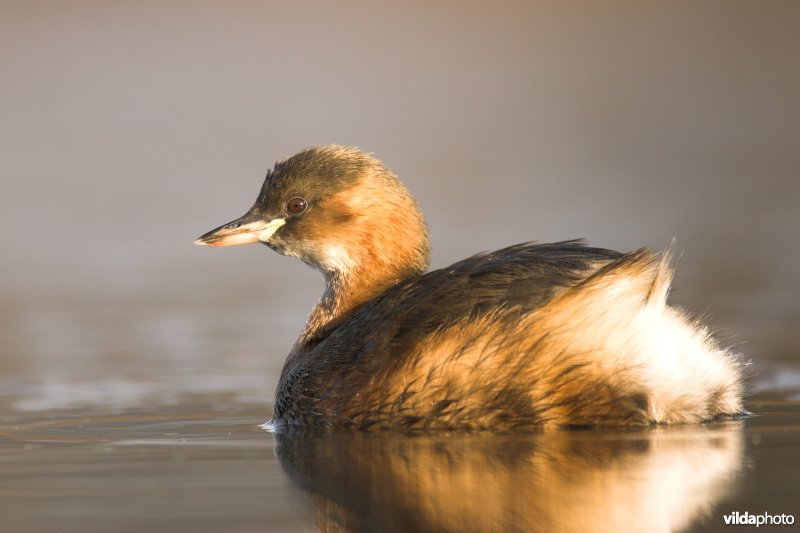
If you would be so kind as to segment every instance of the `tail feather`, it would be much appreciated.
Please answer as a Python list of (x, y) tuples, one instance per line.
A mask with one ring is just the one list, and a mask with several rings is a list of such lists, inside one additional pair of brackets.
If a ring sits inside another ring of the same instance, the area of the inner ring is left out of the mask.
[(649, 308), (653, 311), (658, 313), (663, 312), (666, 304), (675, 270), (673, 262), (676, 246), (676, 239), (673, 238), (669, 246), (661, 255), (661, 260), (658, 266), (649, 292), (646, 301)]

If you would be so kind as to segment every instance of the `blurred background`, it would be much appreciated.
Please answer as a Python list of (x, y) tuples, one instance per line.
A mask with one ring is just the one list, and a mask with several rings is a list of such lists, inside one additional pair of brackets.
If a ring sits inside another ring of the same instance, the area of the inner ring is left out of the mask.
[(792, 1), (636, 2), (408, 2), (394, 6), (372, 2), (18, 1), (0, 1), (0, 240), (0, 402), (15, 409), (163, 404), (214, 394), (232, 401), (270, 402), (282, 361), (323, 287), (320, 274), (258, 245), (218, 250), (192, 246), (197, 235), (242, 214), (253, 202), (269, 166), (307, 146), (328, 143), (355, 145), (384, 159), (417, 196), (428, 218), (433, 244), (433, 267), (513, 243), (586, 237), (593, 245), (625, 250), (646, 246), (663, 249), (674, 236), (682, 253), (672, 299), (710, 322), (721, 338), (752, 360), (750, 391), (800, 388), (800, 104), (800, 4)]

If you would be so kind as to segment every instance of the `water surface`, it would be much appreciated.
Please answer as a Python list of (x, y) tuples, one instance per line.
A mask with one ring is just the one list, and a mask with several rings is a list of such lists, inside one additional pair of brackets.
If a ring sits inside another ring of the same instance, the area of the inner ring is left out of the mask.
[(672, 531), (725, 529), (723, 515), (733, 512), (798, 514), (800, 461), (800, 403), (775, 396), (752, 399), (748, 406), (759, 414), (743, 420), (645, 430), (590, 430), (519, 434), (467, 432), (271, 434), (259, 427), (265, 418), (264, 405), (232, 404), (210, 394), (187, 404), (104, 413), (100, 410), (5, 413), (0, 426), (0, 510), (5, 530), (13, 531), (221, 531)]

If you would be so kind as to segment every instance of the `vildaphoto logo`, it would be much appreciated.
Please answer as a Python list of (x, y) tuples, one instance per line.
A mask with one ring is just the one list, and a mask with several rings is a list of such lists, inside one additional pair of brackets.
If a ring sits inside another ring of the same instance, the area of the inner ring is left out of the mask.
[(753, 514), (746, 512), (741, 513), (737, 511), (722, 516), (726, 525), (754, 525), (758, 527), (762, 525), (792, 525), (795, 521), (794, 516), (789, 514), (780, 514), (772, 515), (766, 512), (759, 514)]

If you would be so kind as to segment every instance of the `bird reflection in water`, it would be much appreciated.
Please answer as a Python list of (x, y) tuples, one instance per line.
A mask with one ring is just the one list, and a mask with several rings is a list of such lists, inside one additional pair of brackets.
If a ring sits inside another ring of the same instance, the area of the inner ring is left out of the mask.
[(315, 528), (321, 531), (674, 531), (710, 522), (715, 506), (734, 490), (742, 462), (743, 440), (740, 421), (702, 426), (658, 428), (647, 431), (560, 431), (537, 434), (501, 434), (446, 432), (411, 434), (377, 433), (276, 434), (276, 453), (286, 473), (310, 496)]

